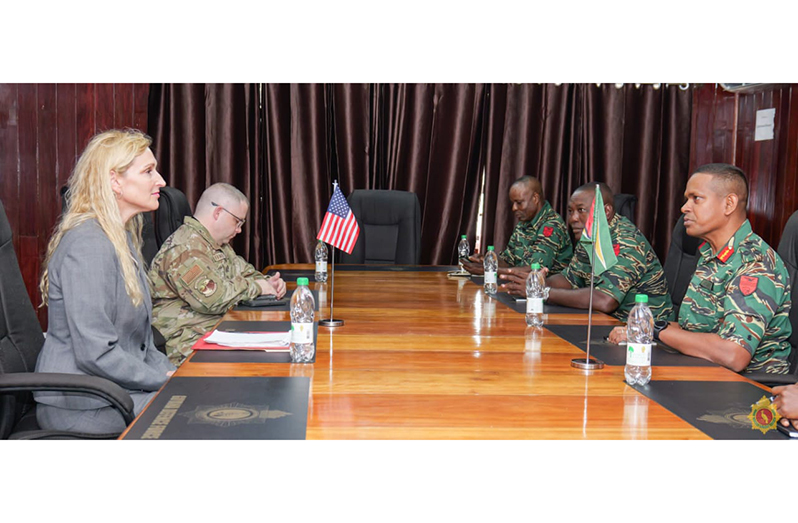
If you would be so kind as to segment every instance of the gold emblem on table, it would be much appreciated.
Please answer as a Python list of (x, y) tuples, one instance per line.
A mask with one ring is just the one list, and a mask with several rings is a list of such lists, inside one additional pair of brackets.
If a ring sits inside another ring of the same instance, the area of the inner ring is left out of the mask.
[(747, 416), (751, 423), (751, 430), (760, 430), (763, 434), (775, 428), (778, 421), (781, 417), (771, 403), (767, 396), (763, 396), (759, 401), (751, 406), (751, 413)]
[(192, 411), (178, 414), (187, 418), (189, 424), (197, 423), (212, 424), (221, 427), (228, 427), (243, 424), (253, 423), (262, 424), (271, 419), (278, 419), (293, 414), (288, 412), (272, 409), (267, 405), (247, 405), (239, 403), (230, 403), (222, 405), (199, 405)]
[(751, 424), (746, 413), (746, 406), (741, 405), (720, 411), (709, 411), (705, 414), (697, 418), (697, 421), (702, 421), (717, 424), (721, 424), (726, 425), (732, 428), (743, 429), (749, 429)]

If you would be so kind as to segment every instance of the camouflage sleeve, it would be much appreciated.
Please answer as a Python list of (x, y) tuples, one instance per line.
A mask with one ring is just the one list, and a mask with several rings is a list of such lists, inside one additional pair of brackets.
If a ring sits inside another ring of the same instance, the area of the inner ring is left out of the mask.
[(523, 261), (520, 254), (523, 253), (524, 248), (518, 225), (517, 224), (513, 231), (505, 249), (499, 256), (503, 260), (511, 267), (522, 265)]
[(775, 281), (775, 275), (760, 262), (755, 262), (743, 266), (727, 286), (722, 302), (722, 321), (718, 334), (723, 339), (733, 341), (744, 348), (753, 355), (774, 315), (778, 310), (790, 288), (782, 282)]
[(645, 246), (635, 241), (633, 237), (630, 241), (618, 240), (616, 251), (617, 263), (601, 274), (596, 280), (595, 289), (604, 293), (616, 300), (619, 304), (623, 302), (630, 290), (638, 284), (648, 268), (646, 257), (647, 251)]
[(237, 274), (232, 278), (225, 277), (223, 269), (206, 253), (200, 250), (186, 250), (176, 255), (167, 266), (166, 276), (176, 293), (196, 311), (205, 314), (222, 314), (242, 300), (250, 299), (259, 295), (261, 290), (255, 279), (249, 279)]
[(583, 275), (591, 273), (589, 264), (581, 260), (583, 256), (586, 260), (588, 255), (581, 244), (577, 244), (572, 258), (568, 266), (560, 273), (568, 282), (573, 288), (580, 288), (584, 287), (589, 283)]
[(246, 261), (243, 257), (233, 254), (233, 258), (235, 261), (235, 272), (245, 278), (253, 281), (261, 279), (268, 280), (270, 277), (265, 276), (251, 264)]

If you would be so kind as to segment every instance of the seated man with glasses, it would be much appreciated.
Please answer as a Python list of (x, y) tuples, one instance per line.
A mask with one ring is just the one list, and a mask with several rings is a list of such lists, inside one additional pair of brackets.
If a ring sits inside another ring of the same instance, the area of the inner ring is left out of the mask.
[(193, 344), (204, 334), (209, 331), (228, 310), (240, 302), (265, 294), (273, 294), (280, 298), (285, 294), (286, 286), (278, 273), (271, 277), (266, 277), (234, 252), (229, 242), (242, 230), (249, 207), (248, 198), (236, 188), (226, 183), (217, 183), (207, 188), (200, 197), (193, 217), (186, 217), (183, 225), (166, 240), (153, 260), (148, 275), (151, 286), (153, 324), (165, 338), (167, 354), (171, 362), (178, 366), (190, 355)]

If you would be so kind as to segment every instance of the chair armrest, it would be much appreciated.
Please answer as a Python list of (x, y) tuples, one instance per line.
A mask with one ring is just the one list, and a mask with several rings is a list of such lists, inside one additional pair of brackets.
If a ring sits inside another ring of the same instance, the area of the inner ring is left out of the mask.
[(798, 375), (794, 374), (774, 374), (762, 372), (754, 372), (750, 373), (744, 373), (743, 376), (766, 386), (770, 387), (786, 385), (790, 385), (798, 383)]
[(0, 394), (5, 394), (17, 392), (33, 392), (37, 391), (60, 392), (73, 392), (82, 393), (98, 397), (110, 403), (112, 407), (119, 411), (128, 426), (135, 418), (133, 412), (134, 404), (132, 399), (125, 389), (107, 379), (94, 376), (60, 373), (8, 373), (0, 375)]

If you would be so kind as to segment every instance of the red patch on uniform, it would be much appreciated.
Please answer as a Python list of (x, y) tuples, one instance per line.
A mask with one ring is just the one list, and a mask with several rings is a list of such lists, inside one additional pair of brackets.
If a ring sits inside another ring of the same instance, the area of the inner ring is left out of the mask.
[(614, 244), (613, 247), (614, 252), (616, 256), (618, 256), (620, 252), (620, 245), (618, 244)]
[(553, 231), (553, 227), (547, 226), (543, 228), (543, 233), (545, 237), (549, 237), (552, 235)]
[(722, 249), (717, 256), (718, 259), (723, 263), (724, 263), (730, 258), (734, 251), (734, 249), (727, 246)]
[(758, 283), (758, 278), (750, 276), (741, 276), (739, 288), (744, 296), (748, 296), (752, 294), (756, 290)]

